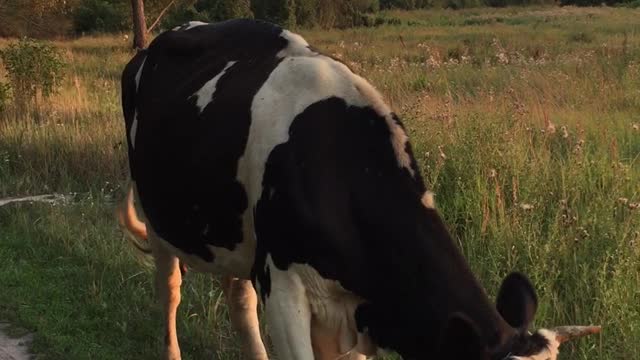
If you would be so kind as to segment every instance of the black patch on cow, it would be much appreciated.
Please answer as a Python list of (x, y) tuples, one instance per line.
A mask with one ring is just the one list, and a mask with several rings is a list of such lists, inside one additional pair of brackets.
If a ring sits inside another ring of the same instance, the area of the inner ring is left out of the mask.
[[(128, 141), (128, 149), (130, 155), (133, 152), (129, 136), (133, 122), (136, 105), (136, 88), (135, 77), (139, 69), (146, 57), (146, 50), (142, 50), (137, 52), (135, 56), (128, 63), (123, 71), (121, 79), (121, 98), (123, 110), (123, 114), (125, 121), (126, 136)], [(134, 159), (129, 159), (131, 169), (134, 169)]]
[(288, 141), (275, 147), (268, 158), (263, 179), (263, 192), (256, 208), (255, 222), (258, 244), (254, 275), (261, 278), (266, 255), (270, 254), (276, 267), (283, 270), (293, 263), (309, 264), (325, 278), (337, 280), (346, 288), (367, 301), (356, 310), (357, 327), (361, 330), (365, 329), (378, 346), (396, 350), (406, 359), (423, 358), (436, 348), (439, 335), (451, 313), (460, 312), (470, 315), (480, 330), (483, 344), (498, 344), (505, 325), (476, 281), (436, 212), (423, 206), (420, 200), (425, 190), (418, 170), (413, 178), (408, 170), (399, 166), (391, 141), (391, 133), (386, 120), (370, 108), (349, 106), (343, 99), (333, 97), (311, 105), (295, 118), (290, 128)]
[(485, 345), (482, 342), (477, 328), (473, 322), (465, 314), (455, 313), (450, 317), (441, 337), (438, 349), (439, 353), (438, 359), (455, 360), (489, 360), (489, 355)]
[[(184, 252), (197, 255), (207, 261), (213, 261), (213, 255), (205, 245), (209, 244), (233, 250), (242, 240), (242, 215), (248, 205), (246, 192), (236, 178), (238, 161), (245, 149), (251, 121), (251, 106), (254, 96), (280, 61), (275, 55), (288, 45), (280, 35), (282, 28), (267, 23), (244, 20), (234, 20), (215, 24), (199, 26), (188, 31), (169, 31), (157, 36), (147, 51), (138, 92), (130, 86), (137, 71), (125, 70), (122, 84), (130, 84), (123, 91), (123, 99), (135, 98), (135, 102), (127, 101), (123, 103), (125, 117), (131, 118), (137, 108), (138, 126), (134, 149), (130, 143), (129, 151), (132, 178), (136, 181), (143, 209), (153, 228), (161, 237)], [(200, 114), (193, 95), (208, 81), (221, 72), (230, 61), (237, 61), (219, 80), (211, 101)]]

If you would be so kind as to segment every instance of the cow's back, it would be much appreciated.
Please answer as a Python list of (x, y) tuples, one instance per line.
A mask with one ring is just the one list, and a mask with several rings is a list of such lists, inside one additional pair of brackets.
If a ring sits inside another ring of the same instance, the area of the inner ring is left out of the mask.
[[(251, 119), (250, 109), (254, 96), (281, 59), (276, 54), (287, 46), (287, 40), (281, 37), (282, 29), (267, 23), (244, 20), (234, 20), (217, 24), (182, 27), (159, 35), (147, 49), (135, 56), (123, 73), (123, 102), (129, 146), (130, 167), (144, 213), (154, 232), (182, 254), (207, 263), (214, 263), (216, 247), (224, 252), (234, 252), (245, 239), (242, 218), (247, 208), (247, 197), (242, 185), (236, 178), (238, 162), (245, 150)], [(240, 254), (241, 259), (252, 255)]]
[[(219, 263), (209, 269), (225, 271), (243, 261), (239, 275), (247, 276), (255, 255), (255, 234), (262, 243), (257, 268), (262, 268), (268, 252), (285, 268), (291, 263), (308, 263), (330, 279), (360, 284), (365, 258), (361, 251), (363, 244), (353, 214), (353, 197), (358, 192), (363, 200), (375, 196), (377, 185), (372, 182), (373, 171), (386, 173), (409, 184), (409, 197), (419, 199), (424, 189), (400, 123), (373, 87), (338, 61), (312, 50), (301, 37), (270, 24), (245, 20), (236, 20), (213, 25), (187, 26), (161, 34), (145, 53), (136, 57), (125, 71), (134, 100), (125, 101), (132, 178), (136, 183), (143, 210), (154, 231), (180, 254), (206, 264)], [(292, 134), (296, 134), (295, 143), (289, 141)]]

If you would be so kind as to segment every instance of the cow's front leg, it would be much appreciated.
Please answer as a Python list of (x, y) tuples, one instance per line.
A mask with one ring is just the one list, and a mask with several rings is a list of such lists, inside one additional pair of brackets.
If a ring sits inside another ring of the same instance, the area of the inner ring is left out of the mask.
[(313, 360), (314, 356), (310, 333), (311, 311), (304, 286), (300, 278), (295, 272), (278, 270), (268, 259), (267, 264), (269, 272), (268, 280), (270, 284), (259, 283), (261, 288), (270, 288), (265, 297), (265, 310), (269, 330), (278, 360)]
[(182, 278), (178, 258), (171, 254), (156, 241), (151, 236), (153, 253), (156, 267), (156, 290), (162, 306), (165, 334), (164, 338), (165, 344), (163, 359), (168, 360), (180, 360), (181, 358), (177, 335), (176, 324), (176, 319), (177, 309), (180, 302), (181, 296), (180, 290)]
[(267, 360), (268, 356), (261, 338), (257, 310), (257, 296), (252, 284), (249, 280), (243, 280), (226, 275), (223, 279), (223, 288), (229, 309), (230, 318), (232, 325), (240, 335), (244, 353), (248, 360)]

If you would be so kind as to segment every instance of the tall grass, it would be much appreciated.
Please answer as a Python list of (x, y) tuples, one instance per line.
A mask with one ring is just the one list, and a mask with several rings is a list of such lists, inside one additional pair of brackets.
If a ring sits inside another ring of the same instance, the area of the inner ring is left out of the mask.
[[(604, 333), (563, 348), (563, 359), (632, 359), (640, 357), (640, 27), (638, 9), (568, 8), (521, 8), (386, 12), (385, 16), (402, 19), (404, 25), (329, 31), (301, 30), (309, 42), (340, 58), (378, 87), (406, 122), (426, 180), (436, 194), (436, 202), (466, 256), (490, 294), (494, 294), (503, 276), (514, 269), (529, 274), (541, 298), (535, 327), (572, 323), (604, 325)], [(52, 207), (0, 207), (0, 249), (0, 287), (10, 289), (1, 295), (0, 316), (39, 331), (38, 349), (53, 358), (64, 358), (64, 348), (75, 349), (71, 358), (153, 358), (160, 346), (159, 322), (146, 317), (159, 314), (153, 302), (149, 267), (140, 266), (118, 233), (111, 214), (115, 199), (121, 197), (127, 175), (123, 124), (119, 108), (119, 73), (132, 52), (121, 37), (95, 37), (57, 43), (65, 51), (70, 67), (64, 88), (48, 102), (25, 113), (5, 112), (0, 119), (0, 196), (12, 196), (51, 192), (78, 193), (71, 204)], [(186, 358), (237, 358), (239, 353), (214, 281), (189, 274), (181, 314), (180, 334)], [(63, 307), (65, 294), (71, 294), (77, 309)], [(85, 312), (92, 321), (73, 321)], [(105, 325), (109, 330), (103, 341), (100, 335)], [(77, 297), (77, 289), (87, 292)], [(55, 310), (46, 311), (49, 302)]]

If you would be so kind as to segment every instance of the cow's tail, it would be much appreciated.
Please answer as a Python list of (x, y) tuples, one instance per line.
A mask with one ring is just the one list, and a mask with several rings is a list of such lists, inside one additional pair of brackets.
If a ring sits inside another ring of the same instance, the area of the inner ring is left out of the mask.
[(118, 207), (117, 212), (118, 219), (121, 226), (127, 235), (132, 244), (140, 251), (145, 254), (151, 254), (151, 248), (148, 241), (148, 234), (146, 224), (138, 218), (137, 212), (134, 205), (134, 194), (133, 187), (130, 185), (126, 199), (120, 207)]

